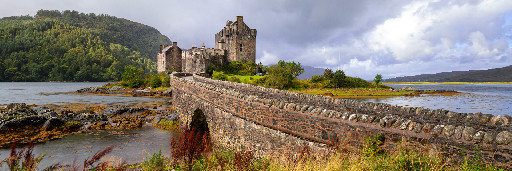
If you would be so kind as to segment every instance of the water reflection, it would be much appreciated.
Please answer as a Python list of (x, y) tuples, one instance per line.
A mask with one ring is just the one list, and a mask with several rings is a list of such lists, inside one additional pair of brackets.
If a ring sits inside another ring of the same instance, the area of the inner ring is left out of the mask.
[[(130, 164), (143, 161), (147, 157), (161, 150), (163, 155), (170, 158), (170, 141), (175, 132), (160, 130), (148, 125), (136, 130), (108, 130), (96, 131), (85, 133), (69, 135), (61, 139), (51, 141), (44, 143), (34, 145), (34, 154), (38, 155), (46, 152), (46, 156), (40, 165), (40, 168), (44, 168), (52, 164), (59, 162), (65, 164), (72, 164), (74, 160), (81, 163), (86, 159), (91, 157), (98, 151), (110, 146), (115, 146), (114, 150), (102, 159), (113, 159), (118, 161), (121, 160)], [(5, 148), (0, 150), (0, 160), (8, 157), (11, 149)]]

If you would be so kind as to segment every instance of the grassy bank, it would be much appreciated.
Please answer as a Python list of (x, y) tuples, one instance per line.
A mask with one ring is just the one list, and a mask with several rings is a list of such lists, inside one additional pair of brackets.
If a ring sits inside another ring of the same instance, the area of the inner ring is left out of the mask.
[(412, 96), (416, 94), (418, 94), (413, 91), (395, 91), (385, 88), (344, 88), (340, 89), (293, 89), (289, 91), (300, 93), (318, 95), (330, 95), (328, 96), (343, 98), (358, 97), (362, 98), (363, 97), (376, 97), (399, 96)]
[(512, 84), (512, 82), (384, 82), (381, 84), (429, 84), (446, 85), (459, 85), (476, 84)]

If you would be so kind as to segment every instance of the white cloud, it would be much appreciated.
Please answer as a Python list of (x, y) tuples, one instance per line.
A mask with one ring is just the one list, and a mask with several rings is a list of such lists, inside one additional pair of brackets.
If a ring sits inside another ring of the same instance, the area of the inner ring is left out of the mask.
[(257, 59), (257, 61), (261, 62), (263, 65), (276, 64), (279, 60), (279, 58), (277, 56), (266, 51), (263, 51), (263, 56)]
[[(375, 25), (373, 29), (357, 37), (353, 37), (349, 40), (341, 40), (339, 44), (333, 44), (329, 46), (319, 45), (306, 51), (303, 55), (309, 58), (314, 54), (323, 61), (314, 64), (334, 67), (333, 65), (345, 70), (346, 73), (353, 73), (358, 76), (367, 78), (377, 72), (387, 75), (399, 76), (457, 70), (486, 69), (483, 65), (491, 68), (502, 67), (508, 65), (503, 61), (508, 61), (512, 57), (510, 36), (506, 38), (507, 27), (502, 27), (506, 21), (504, 16), (512, 11), (512, 1), (502, 0), (486, 0), (469, 2), (449, 1), (421, 0), (404, 6), (398, 15)], [(341, 57), (332, 55), (328, 56), (318, 51), (319, 47), (329, 49), (326, 53), (331, 52), (341, 53)], [(338, 61), (337, 65), (330, 61)]]

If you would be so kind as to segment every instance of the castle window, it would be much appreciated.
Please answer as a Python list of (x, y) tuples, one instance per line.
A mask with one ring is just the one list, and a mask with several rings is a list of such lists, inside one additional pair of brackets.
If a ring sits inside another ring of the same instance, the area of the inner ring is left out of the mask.
[(240, 44), (240, 51), (242, 51), (243, 44)]

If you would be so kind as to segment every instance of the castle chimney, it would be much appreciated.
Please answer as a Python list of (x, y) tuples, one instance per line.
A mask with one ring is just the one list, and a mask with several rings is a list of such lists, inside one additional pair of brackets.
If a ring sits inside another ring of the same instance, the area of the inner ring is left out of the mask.
[(177, 42), (173, 42), (173, 46), (177, 46)]
[(161, 53), (163, 49), (163, 45), (160, 45), (160, 53)]
[(237, 22), (239, 23), (243, 23), (243, 16), (237, 16)]

